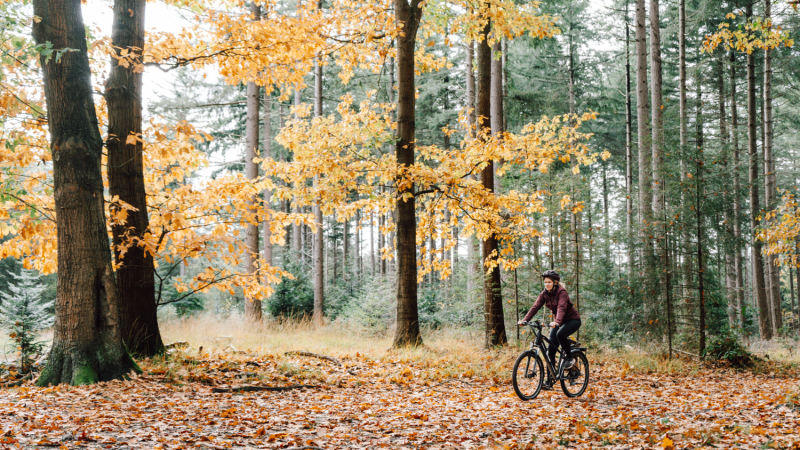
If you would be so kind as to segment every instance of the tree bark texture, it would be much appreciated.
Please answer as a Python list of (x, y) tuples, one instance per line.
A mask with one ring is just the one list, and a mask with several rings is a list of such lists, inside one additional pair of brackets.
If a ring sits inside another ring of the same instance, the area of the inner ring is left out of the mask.
[(740, 241), (741, 237), (741, 197), (740, 174), (740, 152), (738, 136), (738, 117), (736, 91), (736, 68), (735, 51), (730, 51), (730, 82), (731, 114), (731, 142), (733, 154), (733, 185), (733, 239), (735, 272), (736, 306), (740, 320), (738, 327), (743, 330), (745, 325), (744, 306), (744, 288), (743, 281), (744, 277), (743, 270), (742, 250)]
[[(260, 87), (253, 81), (246, 83), (245, 166), (245, 176), (251, 182), (255, 182), (258, 177), (258, 166), (254, 160), (257, 156), (259, 143), (260, 111)], [(245, 235), (246, 254), (245, 259), (246, 271), (254, 276), (258, 270), (258, 257), (260, 253), (258, 222), (246, 224)], [(245, 320), (250, 323), (259, 323), (262, 319), (262, 305), (260, 300), (252, 298), (245, 298)], [(254, 21), (260, 21), (260, 7), (254, 1), (250, 5), (250, 12), (253, 16)], [(248, 207), (252, 213), (256, 213), (256, 198), (249, 198), (247, 202)]]
[[(394, 347), (416, 346), (422, 343), (419, 323), (417, 289), (416, 232), (414, 184), (398, 188), (396, 205), (397, 253), (398, 260), (397, 281), (397, 325), (393, 342)], [(399, 168), (409, 168), (414, 164), (415, 154), (415, 42), (422, 14), (419, 0), (394, 0), (396, 22), (402, 28), (397, 40), (397, 61), (398, 85), (396, 158)]]
[[(662, 92), (662, 70), (660, 28), (659, 0), (649, 0), (650, 42), (651, 101), (652, 137), (651, 147), (652, 151), (652, 168), (653, 222), (665, 221), (665, 184), (666, 178), (664, 172), (664, 122)], [(666, 270), (656, 270), (652, 279), (652, 283), (656, 284), (653, 290), (656, 300), (660, 304), (664, 299), (661, 293), (668, 289), (666, 282)], [(660, 226), (654, 226), (652, 233), (656, 238), (660, 262), (667, 262), (665, 236), (662, 232), (664, 228)]]
[[(318, 202), (313, 205), (313, 210), (315, 221), (317, 228), (313, 240), (313, 271), (314, 299), (313, 320), (318, 326), (323, 324), (324, 320), (324, 262), (323, 253), (324, 247), (323, 216), (320, 204)], [(314, 67), (315, 81), (315, 117), (322, 117), (323, 113), (323, 103), (322, 80), (323, 75), (322, 66), (320, 63), (320, 56), (317, 56)], [(316, 176), (314, 182), (319, 183), (318, 176)]]
[[(776, 195), (776, 184), (773, 149), (772, 64), (772, 51), (768, 48), (765, 52), (764, 67), (764, 84), (763, 88), (764, 96), (763, 115), (764, 137), (763, 143), (764, 157), (764, 181), (765, 193), (764, 201), (766, 210), (771, 210), (775, 207)], [(777, 263), (777, 255), (773, 254), (766, 257), (767, 274), (769, 278), (769, 298), (772, 317), (773, 335), (778, 335), (782, 325), (782, 315), (779, 267)], [(771, 18), (771, 0), (765, 0), (765, 21), (769, 22)], [(775, 222), (773, 218), (769, 223)]]
[[(491, 49), (491, 63), (490, 76), (491, 80), (490, 91), (490, 118), (491, 134), (497, 139), (504, 131), (504, 118), (503, 79), (503, 59), (497, 57), (502, 51), (502, 43), (499, 39), (493, 45)], [(496, 174), (497, 168), (503, 161), (493, 161), (493, 168), (495, 172), (493, 176), (493, 192), (500, 192), (500, 179)]]
[[(128, 211), (127, 222), (112, 227), (114, 257), (119, 265), (116, 276), (120, 306), (122, 336), (130, 352), (147, 356), (152, 356), (165, 350), (158, 327), (154, 275), (155, 271), (153, 257), (134, 241), (123, 250), (130, 238), (142, 239), (149, 227), (142, 155), (143, 145), (141, 141), (142, 123), (142, 63), (141, 56), (144, 45), (145, 0), (116, 0), (113, 7), (112, 44), (117, 56), (111, 58), (111, 69), (106, 85), (105, 94), (108, 110), (108, 160), (107, 164), (109, 193), (135, 208)], [(129, 56), (120, 65), (119, 56), (122, 51), (128, 51)], [(120, 208), (112, 205), (112, 213)], [(129, 144), (128, 137), (136, 138)]]
[[(484, 306), (486, 345), (489, 347), (507, 344), (507, 338), (505, 329), (500, 279), (500, 270), (499, 265), (487, 271), (486, 262), (499, 256), (498, 242), (494, 235), (490, 235), (482, 243), (484, 290)], [(482, 131), (492, 124), (491, 112), (492, 74), (492, 52), (488, 42), (490, 25), (486, 24), (483, 34), (484, 39), (477, 44), (477, 130)], [(494, 162), (489, 160), (487, 166), (481, 171), (481, 181), (484, 187), (493, 195), (494, 189)]]
[(629, 276), (633, 273), (634, 263), (634, 255), (632, 242), (631, 240), (632, 236), (633, 194), (632, 189), (633, 177), (632, 172), (633, 168), (632, 151), (632, 121), (631, 76), (630, 51), (630, 30), (628, 12), (628, 3), (626, 0), (625, 5), (625, 42), (626, 64), (626, 76), (625, 80), (626, 86), (626, 171), (625, 179), (626, 199), (626, 235), (629, 239), (628, 246), (628, 258)]
[(35, 0), (32, 12), (42, 20), (33, 23), (33, 36), (37, 44), (42, 45), (49, 42), (54, 50), (73, 49), (62, 54), (60, 59), (40, 57), (49, 124), (51, 150), (53, 158), (54, 194), (57, 222), (58, 270), (57, 279), (56, 319), (53, 331), (53, 344), (45, 367), (37, 382), (40, 386), (65, 383), (76, 385), (124, 378), (130, 371), (139, 369), (126, 350), (123, 341), (119, 300), (113, 271), (105, 219), (101, 159), (103, 145), (94, 106), (84, 24), (79, 0)]
[(706, 320), (704, 258), (703, 246), (705, 238), (704, 233), (703, 215), (702, 203), (705, 196), (703, 183), (704, 163), (704, 142), (702, 108), (703, 104), (702, 97), (702, 78), (698, 69), (697, 82), (696, 133), (696, 144), (697, 148), (695, 181), (696, 189), (695, 215), (696, 221), (697, 245), (696, 249), (698, 270), (697, 272), (698, 280), (699, 316), (699, 354), (703, 354), (706, 344)]
[[(758, 225), (757, 217), (760, 213), (758, 169), (756, 98), (755, 65), (754, 54), (747, 54), (747, 93), (748, 127), (749, 179), (751, 231), (753, 236)], [(753, 284), (754, 294), (759, 314), (759, 329), (761, 340), (771, 340), (773, 333), (772, 316), (766, 290), (766, 285), (762, 255), (762, 246), (760, 241), (751, 237), (752, 241), (751, 248), (754, 280)], [(748, 20), (753, 16), (752, 3), (748, 3), (745, 14)]]
[[(271, 241), (271, 233), (269, 217), (271, 213), (272, 202), (271, 197), (273, 192), (269, 189), (265, 189), (263, 193), (266, 212), (265, 217), (267, 217), (263, 225), (263, 247), (265, 264), (269, 265), (273, 265), (273, 249)], [(264, 158), (268, 159), (272, 157), (272, 150), (271, 94), (266, 93), (264, 97), (264, 104), (263, 127), (264, 131), (263, 142), (263, 146)]]
[[(730, 329), (735, 329), (738, 323), (736, 304), (734, 259), (733, 250), (733, 242), (734, 238), (732, 225), (733, 219), (731, 210), (727, 208), (724, 212), (725, 221), (721, 224), (720, 241), (720, 252), (724, 254), (725, 261), (724, 267), (720, 267), (721, 276), (724, 276), (725, 291), (727, 295), (729, 324)], [(725, 88), (725, 72), (723, 59), (717, 59), (717, 101), (719, 109), (719, 124), (722, 152), (722, 164), (726, 173), (730, 172), (729, 164), (730, 156), (730, 150), (727, 120)], [(722, 192), (724, 205), (731, 205), (731, 193), (726, 187)]]
[(639, 154), (638, 158), (639, 166), (639, 225), (642, 230), (650, 218), (651, 206), (650, 171), (651, 167), (650, 156), (650, 135), (649, 118), (650, 114), (648, 96), (647, 52), (646, 29), (646, 16), (644, 0), (636, 0), (635, 30), (636, 44), (636, 62), (637, 116), (637, 127)]
[[(681, 0), (679, 6), (679, 99), (680, 131), (680, 182), (683, 187), (688, 181), (686, 176), (687, 170), (686, 163), (688, 156), (688, 114), (686, 60), (686, 9), (685, 0)], [(683, 295), (688, 301), (691, 297), (692, 267), (692, 260), (688, 248), (685, 249), (682, 263)], [(685, 246), (690, 242), (689, 226), (683, 226), (682, 231), (682, 240)], [(683, 189), (681, 189), (681, 203), (683, 207), (687, 204)]]

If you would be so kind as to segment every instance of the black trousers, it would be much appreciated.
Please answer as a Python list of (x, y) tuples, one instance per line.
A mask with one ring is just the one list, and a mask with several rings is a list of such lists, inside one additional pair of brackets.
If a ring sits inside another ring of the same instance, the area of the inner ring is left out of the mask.
[(556, 363), (555, 358), (560, 345), (568, 353), (570, 349), (569, 336), (577, 331), (580, 327), (582, 323), (580, 319), (573, 319), (564, 322), (561, 327), (552, 329), (549, 337), (550, 343), (550, 347), (548, 353), (550, 360), (555, 367)]

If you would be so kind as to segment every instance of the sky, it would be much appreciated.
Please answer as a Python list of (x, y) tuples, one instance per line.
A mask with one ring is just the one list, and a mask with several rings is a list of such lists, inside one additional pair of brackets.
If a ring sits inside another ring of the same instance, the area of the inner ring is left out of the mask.
[[(160, 2), (147, 2), (145, 18), (145, 28), (147, 32), (154, 30), (161, 31), (175, 30), (188, 23), (175, 8), (167, 6)], [(98, 29), (97, 33), (110, 36), (112, 25), (112, 12), (113, 0), (89, 0), (83, 7), (84, 23), (93, 29)], [(143, 84), (144, 110), (147, 111), (150, 103), (160, 98), (160, 93), (168, 89), (174, 76), (172, 72), (165, 72), (154, 67), (146, 67), (144, 76), (145, 80)]]

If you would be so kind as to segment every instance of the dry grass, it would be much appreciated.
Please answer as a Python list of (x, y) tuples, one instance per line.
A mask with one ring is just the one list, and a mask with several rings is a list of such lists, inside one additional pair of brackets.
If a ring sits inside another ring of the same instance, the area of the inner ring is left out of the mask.
[[(310, 321), (268, 321), (256, 326), (246, 326), (240, 316), (222, 319), (204, 315), (196, 317), (162, 323), (161, 328), (165, 343), (185, 341), (196, 351), (200, 347), (210, 354), (229, 354), (235, 351), (281, 358), (288, 351), (303, 351), (326, 355), (341, 359), (362, 358), (378, 362), (409, 363), (425, 367), (435, 367), (444, 376), (472, 376), (496, 378), (509, 377), (515, 359), (522, 350), (516, 342), (503, 349), (490, 350), (484, 349), (482, 333), (464, 328), (452, 328), (423, 331), (424, 347), (392, 350), (392, 329), (383, 334), (376, 334), (351, 323), (333, 322), (317, 329)], [(626, 372), (648, 374), (696, 375), (709, 364), (677, 353), (669, 359), (662, 348), (625, 346), (621, 351), (604, 348), (590, 348), (587, 355), (592, 364), (615, 366)], [(751, 349), (760, 355), (769, 354), (771, 362), (779, 362), (796, 369), (800, 351), (788, 347), (786, 342), (752, 343)], [(756, 371), (772, 371), (774, 367), (762, 367)]]
[(270, 322), (255, 326), (245, 326), (240, 318), (221, 320), (204, 316), (160, 324), (164, 343), (179, 342), (188, 342), (192, 349), (203, 347), (203, 351), (211, 354), (228, 353), (240, 351), (246, 354), (268, 355), (281, 358), (286, 352), (293, 351), (311, 352), (341, 359), (366, 359), (378, 362), (411, 363), (424, 367), (436, 368), (443, 376), (464, 376), (495, 377), (508, 376), (519, 350), (512, 346), (498, 350), (484, 350), (482, 335), (463, 329), (423, 330), (424, 345), (418, 348), (392, 349), (392, 332), (377, 336), (348, 323), (334, 322), (318, 328), (308, 320), (296, 321)]

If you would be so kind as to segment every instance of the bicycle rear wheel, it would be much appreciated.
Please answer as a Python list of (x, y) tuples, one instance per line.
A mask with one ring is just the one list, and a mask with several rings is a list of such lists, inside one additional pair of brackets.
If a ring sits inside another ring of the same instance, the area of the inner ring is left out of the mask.
[(543, 364), (538, 354), (532, 351), (525, 351), (517, 359), (514, 365), (512, 373), (512, 382), (515, 393), (521, 399), (526, 401), (536, 398), (541, 390), (545, 374)]
[(570, 397), (577, 397), (583, 394), (588, 386), (589, 378), (589, 366), (587, 358), (583, 352), (573, 352), (571, 355), (574, 360), (574, 365), (571, 369), (567, 370), (560, 382), (564, 394)]

